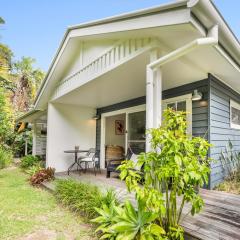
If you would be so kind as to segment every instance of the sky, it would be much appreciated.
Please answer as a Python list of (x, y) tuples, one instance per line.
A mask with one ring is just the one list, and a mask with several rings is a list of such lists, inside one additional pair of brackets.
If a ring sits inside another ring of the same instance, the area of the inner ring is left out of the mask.
[[(154, 6), (169, 2), (169, 0), (84, 0), (0, 0), (0, 16), (5, 20), (6, 24), (0, 27), (0, 41), (8, 45), (13, 50), (16, 60), (20, 59), (23, 55), (35, 58), (37, 62), (35, 66), (47, 71), (66, 30), (67, 27), (73, 25), (126, 12)], [(213, 0), (237, 37), (240, 38), (240, 0)]]

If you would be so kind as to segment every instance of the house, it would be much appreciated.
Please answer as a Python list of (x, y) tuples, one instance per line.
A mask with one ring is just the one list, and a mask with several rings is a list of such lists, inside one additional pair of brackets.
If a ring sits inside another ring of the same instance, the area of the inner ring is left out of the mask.
[(209, 188), (212, 188), (223, 180), (224, 172), (220, 158), (229, 138), (232, 142), (236, 151), (240, 149), (240, 46), (239, 42), (219, 12), (211, 1), (205, 0), (183, 0), (159, 6), (74, 26), (68, 28), (37, 96), (34, 107), (31, 111), (18, 119), (18, 121), (33, 123), (33, 154), (46, 154), (46, 165), (55, 168), (57, 172), (66, 171), (73, 160), (71, 155), (64, 153), (64, 150), (73, 149), (76, 145), (83, 149), (94, 147), (100, 150), (100, 160), (101, 168), (105, 169), (105, 145), (121, 145), (126, 151), (127, 146), (148, 151), (150, 147), (144, 133), (146, 129), (159, 126), (161, 122), (163, 109), (169, 106), (179, 110), (187, 110), (188, 114), (188, 133), (193, 135), (206, 137), (213, 146), (208, 155), (217, 161), (212, 162)]

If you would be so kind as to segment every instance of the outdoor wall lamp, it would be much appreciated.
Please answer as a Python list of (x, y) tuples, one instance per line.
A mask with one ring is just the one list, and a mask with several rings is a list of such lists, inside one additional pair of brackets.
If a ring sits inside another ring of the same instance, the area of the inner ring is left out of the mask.
[(93, 116), (93, 119), (96, 120), (100, 119), (100, 115), (97, 114)]
[(192, 97), (192, 101), (197, 101), (201, 100), (203, 95), (202, 94), (202, 93), (197, 90), (194, 90)]

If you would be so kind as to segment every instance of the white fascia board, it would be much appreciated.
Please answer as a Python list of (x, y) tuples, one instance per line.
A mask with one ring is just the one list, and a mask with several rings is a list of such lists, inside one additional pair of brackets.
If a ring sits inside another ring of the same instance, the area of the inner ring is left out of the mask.
[(76, 29), (71, 30), (69, 34), (72, 37), (83, 37), (102, 34), (106, 34), (118, 32), (124, 32), (134, 30), (146, 29), (165, 26), (182, 24), (190, 22), (190, 9), (174, 9), (171, 11), (166, 11), (161, 13), (144, 16), (140, 16), (137, 18), (133, 18), (100, 25), (96, 25), (88, 27)]
[(44, 91), (45, 90), (52, 75), (58, 62), (62, 55), (66, 47), (69, 40), (70, 40), (70, 36), (67, 35), (69, 34), (65, 34), (63, 39), (57, 52), (51, 64), (49, 69), (41, 86), (38, 92), (37, 96), (35, 100), (34, 107), (34, 109), (38, 109), (41, 110), (41, 109), (38, 104)]
[(33, 122), (37, 119), (45, 114), (47, 114), (47, 112), (45, 111), (36, 110), (32, 109), (34, 110), (30, 110), (21, 116), (16, 119), (16, 123), (23, 122)]
[(117, 21), (121, 21), (126, 20), (131, 18), (135, 18), (139, 16), (142, 16), (157, 13), (165, 11), (170, 11), (170, 10), (182, 7), (187, 7), (188, 3), (189, 0), (177, 0), (179, 1), (174, 1), (170, 3), (167, 3), (152, 7), (139, 10), (122, 14), (117, 15), (101, 19), (92, 21), (86, 23), (69, 26), (68, 30), (78, 29), (87, 27), (94, 26), (102, 24), (111, 23)]

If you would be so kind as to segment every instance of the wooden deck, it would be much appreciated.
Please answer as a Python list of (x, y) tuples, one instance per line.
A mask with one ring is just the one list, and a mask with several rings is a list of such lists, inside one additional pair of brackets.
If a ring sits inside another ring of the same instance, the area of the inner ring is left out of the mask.
[[(186, 239), (216, 240), (240, 240), (240, 195), (231, 194), (217, 191), (213, 191), (201, 189), (200, 193), (204, 200), (205, 204), (204, 210), (199, 214), (193, 217), (190, 215), (185, 216), (181, 224), (184, 228), (186, 233), (190, 236)], [(93, 184), (98, 186), (104, 190), (111, 188), (115, 189), (119, 200), (129, 199), (129, 200), (134, 202), (134, 195), (127, 192), (124, 182), (121, 182), (118, 178), (114, 177), (107, 179), (103, 173), (96, 176), (92, 173), (81, 173), (81, 176), (77, 173), (71, 173), (69, 177), (65, 174), (57, 174), (56, 178), (73, 178), (80, 181)], [(183, 213), (185, 214), (189, 212), (189, 207), (185, 206)]]

